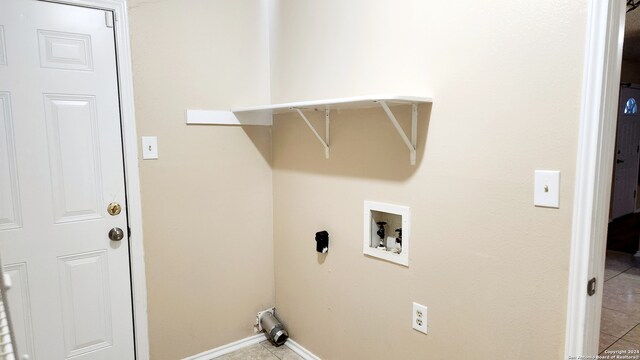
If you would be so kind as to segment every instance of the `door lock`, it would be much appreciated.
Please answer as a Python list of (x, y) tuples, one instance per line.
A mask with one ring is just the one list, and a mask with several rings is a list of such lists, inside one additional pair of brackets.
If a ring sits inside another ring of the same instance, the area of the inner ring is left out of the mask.
[(108, 234), (110, 240), (115, 241), (121, 241), (124, 237), (124, 233), (122, 229), (117, 227), (115, 227), (111, 229)]
[(121, 206), (119, 203), (115, 202), (111, 202), (108, 206), (107, 208), (107, 212), (112, 216), (113, 216), (117, 215), (121, 213)]

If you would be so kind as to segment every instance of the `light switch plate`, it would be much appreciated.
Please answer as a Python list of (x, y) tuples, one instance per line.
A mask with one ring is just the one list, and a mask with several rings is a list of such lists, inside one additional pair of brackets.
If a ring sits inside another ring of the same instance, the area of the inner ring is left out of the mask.
[(142, 158), (146, 160), (149, 159), (158, 159), (158, 155), (157, 138), (156, 136), (142, 136)]
[(559, 197), (560, 175), (560, 171), (540, 170), (535, 170), (534, 193), (534, 205), (536, 206), (554, 208), (559, 208)]

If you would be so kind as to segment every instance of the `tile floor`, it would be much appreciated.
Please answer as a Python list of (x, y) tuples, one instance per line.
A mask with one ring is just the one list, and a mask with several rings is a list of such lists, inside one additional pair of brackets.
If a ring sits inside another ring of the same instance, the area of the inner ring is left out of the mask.
[(607, 350), (640, 350), (640, 263), (630, 254), (612, 251), (607, 251), (605, 270), (605, 277), (603, 295), (603, 303), (601, 319), (601, 328), (599, 346), (600, 354)]
[(303, 358), (298, 355), (286, 346), (275, 347), (268, 341), (266, 340), (258, 344), (253, 345), (219, 357), (216, 359), (229, 360), (303, 360)]

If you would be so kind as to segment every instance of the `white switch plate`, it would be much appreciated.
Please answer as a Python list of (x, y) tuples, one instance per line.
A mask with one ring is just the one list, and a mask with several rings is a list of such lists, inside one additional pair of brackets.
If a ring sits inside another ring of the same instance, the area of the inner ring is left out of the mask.
[(423, 305), (414, 302), (413, 304), (412, 325), (413, 329), (427, 334), (427, 307)]
[(559, 197), (560, 175), (560, 171), (538, 170), (535, 171), (534, 192), (534, 205), (542, 207), (559, 208)]
[(149, 159), (158, 159), (157, 137), (153, 136), (142, 136), (142, 158), (146, 160)]

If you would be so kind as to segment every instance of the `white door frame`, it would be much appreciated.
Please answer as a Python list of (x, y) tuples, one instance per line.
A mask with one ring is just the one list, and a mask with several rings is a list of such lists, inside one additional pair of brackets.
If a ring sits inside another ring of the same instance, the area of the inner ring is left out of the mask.
[[(626, 0), (601, 1), (590, 0), (589, 4), (579, 132), (573, 215), (572, 239), (569, 278), (565, 357), (597, 355), (598, 347), (607, 231), (616, 130), (617, 114), (626, 8)], [(587, 296), (587, 281), (595, 276), (597, 288), (594, 296)]]
[(127, 204), (128, 224), (130, 228), (130, 255), (134, 324), (135, 351), (137, 360), (149, 360), (149, 349), (146, 282), (144, 258), (141, 199), (140, 192), (137, 138), (135, 119), (133, 87), (129, 38), (127, 7), (127, 0), (38, 0), (113, 11), (118, 79), (122, 128)]

